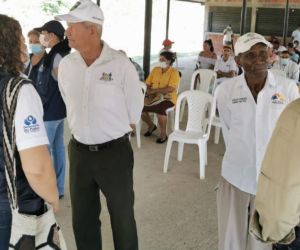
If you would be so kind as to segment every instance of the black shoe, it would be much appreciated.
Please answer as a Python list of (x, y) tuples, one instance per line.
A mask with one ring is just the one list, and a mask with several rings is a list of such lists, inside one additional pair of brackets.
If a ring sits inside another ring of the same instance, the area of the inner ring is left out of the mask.
[(150, 137), (152, 134), (157, 128), (156, 124), (150, 132), (149, 130), (143, 135), (146, 137)]
[(168, 137), (166, 136), (164, 139), (160, 138), (159, 137), (156, 141), (157, 144), (162, 144), (167, 141)]
[(60, 199), (64, 198), (64, 195), (59, 195), (59, 199)]

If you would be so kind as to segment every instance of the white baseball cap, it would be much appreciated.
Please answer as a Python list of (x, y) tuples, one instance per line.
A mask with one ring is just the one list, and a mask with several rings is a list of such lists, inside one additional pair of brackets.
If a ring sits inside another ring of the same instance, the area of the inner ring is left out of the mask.
[(83, 22), (86, 21), (94, 23), (101, 25), (103, 25), (104, 17), (103, 12), (98, 5), (89, 0), (80, 0), (75, 3), (75, 4), (70, 10), (68, 14), (54, 16), (56, 20), (65, 21), (71, 23)]
[(272, 47), (271, 43), (266, 40), (262, 35), (255, 33), (249, 32), (238, 38), (236, 42), (234, 47), (235, 49), (235, 54), (236, 56), (247, 51), (251, 49), (251, 47), (255, 45), (255, 44), (262, 43), (266, 45), (268, 47)]

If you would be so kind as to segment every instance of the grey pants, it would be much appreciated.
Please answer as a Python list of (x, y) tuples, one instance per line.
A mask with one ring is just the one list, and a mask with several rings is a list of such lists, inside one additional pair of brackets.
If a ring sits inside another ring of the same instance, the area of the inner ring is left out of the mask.
[(237, 188), (229, 183), (222, 177), (221, 178), (217, 194), (218, 218), (219, 250), (272, 250), (272, 245), (262, 243), (253, 238), (248, 232), (249, 226), (249, 221), (250, 215), (253, 211), (254, 200), (254, 196), (248, 193), (242, 191)]

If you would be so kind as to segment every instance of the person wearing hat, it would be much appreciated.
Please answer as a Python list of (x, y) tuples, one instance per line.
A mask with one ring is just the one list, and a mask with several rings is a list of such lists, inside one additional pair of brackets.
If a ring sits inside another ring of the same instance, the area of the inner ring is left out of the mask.
[(66, 116), (66, 110), (65, 105), (58, 87), (57, 75), (58, 73), (58, 65), (63, 57), (70, 53), (70, 48), (67, 39), (64, 39), (64, 34), (65, 30), (61, 23), (55, 20), (51, 20), (43, 25), (44, 26), (34, 29), (41, 33), (39, 39), (41, 44), (46, 48), (50, 48), (49, 53), (44, 57), (43, 61), (38, 70), (35, 86), (42, 100), (44, 111), (44, 120), (45, 126), (50, 143), (49, 147), (55, 168), (57, 179), (57, 184), (60, 198), (64, 197), (65, 169), (65, 159), (64, 136), (64, 119)]
[(164, 47), (160, 50), (159, 54), (166, 51), (171, 51), (172, 53), (172, 45), (174, 42), (168, 39), (165, 39), (162, 44), (163, 46)]
[(134, 250), (138, 249), (137, 229), (134, 214), (133, 170), (134, 158), (128, 135), (132, 130), (130, 124), (136, 124), (140, 119), (144, 97), (138, 75), (132, 63), (118, 51), (111, 48), (101, 38), (104, 18), (102, 10), (93, 2), (88, 0), (80, 0), (73, 6), (68, 14), (56, 16), (56, 19), (66, 21), (68, 25), (66, 32), (70, 46), (77, 51), (63, 58), (59, 67), (58, 77), (59, 87), (66, 104), (68, 121), (72, 136), (69, 145), (70, 179), (70, 187), (72, 211), (72, 220), (77, 250), (102, 250), (101, 234), (99, 217), (101, 208), (99, 189), (105, 197), (110, 215), (115, 250)]
[(271, 245), (261, 243), (249, 235), (248, 231), (249, 227), (249, 217), (253, 212), (253, 203), (256, 192), (257, 178), (260, 171), (261, 162), (267, 145), (271, 136), (279, 115), (288, 104), (299, 97), (298, 89), (295, 83), (289, 79), (273, 75), (268, 69), (268, 48), (271, 44), (264, 37), (256, 33), (248, 33), (238, 38), (235, 47), (235, 52), (237, 63), (242, 67), (244, 72), (238, 76), (223, 82), (216, 90), (217, 105), (221, 121), (226, 149), (222, 163), (221, 177), (217, 193), (218, 217), (219, 250), (250, 250), (271, 249)]
[(273, 68), (276, 69), (280, 70), (286, 73), (286, 77), (292, 80), (296, 83), (300, 82), (299, 81), (299, 68), (298, 64), (291, 60), (289, 52), (287, 48), (284, 48), (282, 52), (281, 50), (279, 61), (275, 63), (274, 64)]

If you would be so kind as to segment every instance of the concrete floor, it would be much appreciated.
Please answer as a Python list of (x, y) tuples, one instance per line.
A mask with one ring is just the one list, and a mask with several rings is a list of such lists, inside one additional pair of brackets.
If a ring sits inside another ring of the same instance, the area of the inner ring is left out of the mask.
[[(222, 140), (217, 146), (213, 142), (213, 133), (208, 144), (208, 165), (206, 169), (206, 176), (205, 180), (199, 180), (199, 163), (198, 150), (197, 146), (191, 145), (186, 145), (182, 162), (178, 162), (176, 158), (177, 154), (177, 145), (173, 144), (168, 173), (166, 174), (162, 173), (164, 155), (166, 144), (160, 145), (156, 144), (157, 133), (149, 138), (142, 137), (142, 146), (140, 150), (136, 146), (136, 138), (132, 137), (132, 144), (135, 154), (135, 159), (134, 176), (136, 200), (135, 201), (135, 212), (138, 230), (139, 244), (141, 250), (217, 250), (217, 244), (216, 192), (214, 190), (219, 180), (221, 162), (224, 151), (224, 144)], [(68, 169), (66, 175), (66, 193), (65, 197), (61, 202), (61, 210), (57, 213), (57, 218), (62, 228), (69, 250), (76, 250), (71, 222), (71, 209), (69, 192), (68, 187)], [(105, 198), (101, 195), (102, 205), (102, 211), (101, 215), (102, 227), (103, 250), (114, 250), (113, 245), (112, 236), (109, 218), (105, 203)], [(195, 59), (188, 58), (183, 64), (188, 67), (184, 70), (181, 89), (188, 89), (191, 69)], [(66, 143), (69, 138), (69, 132), (66, 130)], [(146, 130), (144, 126), (142, 133)]]

